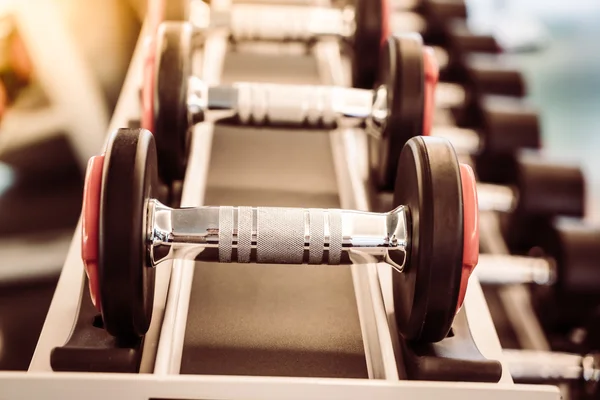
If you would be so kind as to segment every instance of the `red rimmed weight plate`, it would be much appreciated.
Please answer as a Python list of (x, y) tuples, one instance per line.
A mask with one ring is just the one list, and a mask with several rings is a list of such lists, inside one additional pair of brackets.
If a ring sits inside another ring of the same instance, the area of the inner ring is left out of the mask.
[(141, 127), (152, 132), (154, 131), (154, 85), (156, 45), (156, 38), (158, 27), (163, 19), (165, 6), (164, 0), (150, 0), (148, 3), (148, 15), (147, 19), (148, 33), (144, 40), (143, 49), (145, 55), (143, 69), (143, 77), (141, 95)]
[(463, 193), (460, 168), (454, 148), (447, 139), (423, 136), (417, 136), (408, 140), (402, 151), (397, 167), (398, 172), (394, 192), (394, 206), (405, 206), (407, 210), (409, 238), (406, 262), (402, 273), (394, 273), (392, 278), (395, 316), (399, 331), (405, 339), (423, 342), (436, 342), (445, 338), (452, 325), (459, 300), (465, 259), (463, 255), (464, 240)]
[(478, 209), (478, 202), (475, 175), (471, 167), (465, 164), (460, 164), (460, 169), (463, 197), (463, 228), (464, 232), (463, 257), (461, 281), (457, 306), (457, 312), (461, 307), (465, 297), (469, 279), (478, 262), (479, 250), (479, 232)]
[(88, 275), (90, 296), (95, 307), (100, 311), (102, 310), (98, 276), (98, 239), (100, 200), (102, 185), (102, 177), (104, 161), (104, 155), (90, 157), (87, 168), (85, 179), (82, 212), (82, 231), (81, 244), (82, 258), (87, 276)]

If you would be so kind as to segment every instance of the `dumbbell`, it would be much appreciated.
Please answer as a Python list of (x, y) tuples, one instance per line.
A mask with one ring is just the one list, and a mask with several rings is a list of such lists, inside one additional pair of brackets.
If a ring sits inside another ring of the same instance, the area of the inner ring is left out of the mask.
[(394, 200), (397, 206), (390, 212), (380, 213), (331, 209), (237, 207), (208, 207), (173, 209), (160, 204), (154, 197), (158, 183), (156, 150), (153, 135), (144, 129), (120, 129), (110, 137), (105, 154), (91, 159), (87, 169), (83, 207), (82, 256), (89, 279), (90, 291), (94, 303), (101, 312), (106, 330), (115, 337), (134, 338), (142, 336), (148, 328), (152, 314), (155, 266), (168, 259), (183, 258), (219, 263), (244, 262), (287, 264), (350, 264), (354, 252), (367, 253), (390, 264), (396, 271), (393, 275), (396, 316), (400, 331), (407, 339), (432, 342), (442, 340), (449, 330), (455, 314), (461, 306), (470, 274), (477, 263), (478, 251), (477, 201), (474, 176), (469, 166), (459, 164), (452, 146), (444, 139), (417, 137), (408, 142), (403, 150), (397, 167), (399, 171)]
[[(517, 156), (524, 149), (535, 150), (540, 148), (541, 142), (538, 115), (536, 111), (522, 102), (487, 95), (479, 100), (479, 127), (462, 127), (434, 124), (427, 135), (448, 138), (460, 155), (471, 155), (475, 157), (479, 178), (485, 180), (490, 176), (495, 177), (494, 183), (528, 185), (530, 180), (547, 170), (549, 174), (559, 167), (552, 163), (542, 165), (538, 175), (530, 175), (536, 171), (525, 156)], [(379, 189), (388, 192), (390, 187), (384, 184), (394, 180), (393, 171), (390, 173), (385, 169), (396, 161), (392, 159), (386, 164), (381, 161), (381, 154), (397, 154), (387, 146), (403, 146), (407, 140), (419, 133), (418, 131), (383, 131), (383, 134), (394, 133), (393, 137), (382, 137), (376, 119), (367, 120), (369, 163), (371, 174), (375, 182), (380, 182)], [(582, 193), (583, 180), (575, 182), (570, 179), (570, 174), (556, 176), (557, 182), (552, 181), (553, 176), (543, 175), (548, 184), (558, 184), (567, 191), (581, 183), (581, 190), (572, 194), (576, 196)], [(491, 207), (492, 198), (498, 193), (511, 193), (515, 191), (489, 184), (485, 186), (485, 192), (480, 195), (486, 208)], [(512, 207), (513, 195), (509, 198), (504, 195), (497, 201), (503, 201), (502, 210)], [(494, 162), (499, 159), (510, 160), (510, 168), (496, 168)], [(375, 108), (386, 108), (390, 114), (396, 105), (389, 101), (385, 106), (376, 105)], [(391, 175), (386, 179), (385, 172)]]
[(594, 398), (599, 395), (598, 386), (600, 379), (600, 360), (599, 355), (594, 353), (585, 355), (558, 352), (527, 350), (512, 350), (504, 349), (503, 357), (514, 380), (521, 383), (536, 383), (540, 384), (557, 383), (569, 383), (578, 385), (585, 395)]
[(377, 62), (380, 48), (390, 33), (388, 26), (390, 11), (387, 0), (356, 0), (354, 6), (338, 7), (287, 4), (233, 4), (226, 10), (210, 8), (205, 2), (198, 0), (177, 0), (167, 7), (176, 8), (178, 12), (171, 12), (166, 20), (195, 22), (202, 20), (204, 29), (204, 21), (209, 21), (209, 29), (227, 28), (233, 40), (276, 40), (309, 42), (321, 37), (339, 37), (350, 42), (353, 50), (353, 80), (358, 88), (372, 89), (372, 85), (362, 79), (373, 75), (377, 68)]
[(494, 95), (521, 98), (527, 94), (527, 89), (522, 73), (503, 62), (498, 56), (482, 54), (474, 54), (464, 57), (461, 66), (462, 71), (459, 77), (450, 81), (443, 78), (444, 66), (440, 64), (440, 74), (439, 93), (436, 97), (436, 106), (440, 108), (454, 108), (465, 109), (470, 106), (469, 111), (479, 106), (478, 102), (481, 96)]
[[(514, 171), (509, 173), (514, 175), (513, 188), (514, 197), (512, 203), (504, 202), (504, 206), (497, 208), (501, 217), (501, 231), (510, 250), (515, 253), (527, 252), (533, 247), (540, 244), (544, 232), (555, 232), (556, 230), (552, 225), (555, 217), (583, 218), (585, 214), (586, 185), (583, 173), (578, 165), (565, 163), (545, 157), (540, 153), (533, 151), (521, 151), (515, 159)], [(480, 199), (485, 198), (486, 194), (485, 189), (480, 195)], [(491, 184), (490, 188), (498, 188), (503, 186)], [(551, 245), (541, 246), (548, 249)]]
[[(497, 96), (483, 96), (478, 99), (476, 123), (457, 126), (452, 113), (446, 115), (443, 109), (436, 108), (434, 112), (434, 122), (429, 135), (449, 138), (459, 154), (473, 155), (477, 161), (477, 171), (481, 180), (502, 183), (510, 182), (515, 173), (508, 169), (498, 169), (494, 162), (499, 158), (506, 158), (513, 159), (517, 151), (521, 149), (539, 149), (541, 145), (541, 136), (538, 112), (526, 103), (517, 99), (509, 99)], [(487, 177), (493, 174), (497, 177), (492, 181)]]
[[(183, 178), (189, 145), (189, 127), (196, 122), (236, 118), (238, 122), (245, 124), (294, 126), (308, 128), (331, 128), (340, 124), (362, 126), (367, 119), (375, 119), (383, 137), (394, 136), (386, 132), (413, 132), (412, 137), (430, 129), (432, 114), (433, 95), (437, 77), (437, 69), (431, 52), (426, 49), (417, 35), (392, 36), (386, 42), (382, 54), (384, 67), (381, 72), (381, 84), (377, 90), (320, 86), (259, 84), (242, 82), (231, 85), (208, 86), (191, 72), (193, 27), (190, 23), (169, 22), (161, 24), (158, 31), (155, 80), (144, 85), (143, 92), (150, 92), (154, 99), (153, 124), (144, 128), (151, 128), (157, 144), (159, 163), (159, 174), (164, 183)], [(402, 146), (389, 146), (390, 155), (383, 156), (396, 163)], [(386, 176), (385, 186), (392, 188), (395, 181)], [(379, 104), (384, 108), (388, 101), (394, 106), (389, 109), (378, 109)]]
[[(154, 123), (148, 127), (155, 135), (159, 157), (159, 174), (165, 183), (180, 178), (184, 175), (189, 139), (189, 128), (193, 123), (212, 118), (222, 120), (233, 116), (243, 124), (300, 126), (306, 128), (331, 128), (339, 124), (361, 125), (367, 122), (371, 136), (377, 136), (377, 161), (381, 170), (377, 176), (377, 186), (392, 190), (394, 183), (394, 167), (401, 149), (408, 138), (429, 132), (433, 115), (433, 95), (437, 78), (437, 69), (431, 53), (424, 49), (418, 37), (413, 35), (391, 36), (385, 43), (376, 91), (336, 87), (238, 83), (231, 86), (218, 86), (208, 87), (197, 77), (191, 75), (193, 26), (188, 23), (171, 22), (162, 24), (158, 32), (155, 81), (144, 87), (146, 92), (152, 92), (154, 99)], [(482, 129), (489, 151), (510, 152), (517, 147), (538, 147), (540, 134), (537, 129), (537, 115), (525, 113), (518, 108), (514, 114), (488, 107), (485, 112), (488, 124)], [(462, 136), (469, 135), (465, 130), (461, 130)], [(453, 136), (459, 135), (454, 129)]]
[[(551, 287), (555, 296), (566, 302), (573, 297), (587, 297), (594, 296), (600, 299), (600, 229), (575, 219), (556, 218), (552, 220), (545, 231), (534, 240), (536, 244), (525, 256), (481, 254), (478, 265), (477, 274), (482, 282), (493, 284), (530, 284)], [(552, 307), (549, 312), (555, 314), (557, 309)]]
[[(343, 7), (321, 7), (302, 5), (290, 5), (234, 4), (227, 10), (210, 10), (206, 4), (197, 0), (190, 3), (190, 8), (196, 12), (188, 12), (188, 16), (182, 19), (190, 22), (203, 21), (203, 27), (209, 21), (209, 29), (227, 28), (233, 41), (258, 40), (292, 41), (310, 43), (320, 38), (336, 37), (351, 45), (353, 58), (352, 67), (353, 87), (372, 89), (376, 75), (377, 65), (382, 43), (392, 33), (420, 32), (427, 39), (429, 29), (441, 24), (443, 19), (455, 17), (463, 14), (450, 11), (444, 2), (432, 1), (425, 1), (419, 9), (422, 13), (399, 11), (392, 12), (393, 6), (387, 0), (356, 0), (350, 5)], [(469, 51), (468, 44), (459, 48), (464, 51)], [(478, 46), (477, 51), (486, 51), (484, 47)], [(495, 47), (487, 50), (495, 53)], [(456, 40), (474, 40), (461, 38)], [(432, 20), (428, 23), (430, 16)]]
[[(588, 320), (600, 303), (600, 227), (583, 222), (579, 219), (562, 217), (553, 219), (536, 227), (537, 232), (531, 232), (527, 245), (523, 249), (530, 247), (529, 254), (544, 257), (552, 257), (558, 266), (556, 283), (549, 287), (533, 287), (534, 306), (541, 322), (546, 329), (553, 334), (563, 334), (568, 335), (573, 329), (588, 325), (592, 327), (597, 324), (597, 317), (593, 317), (590, 324)], [(595, 338), (589, 338), (589, 342), (598, 342)]]
[[(545, 229), (555, 216), (559, 216), (579, 218), (583, 216), (585, 209), (585, 183), (582, 171), (577, 166), (560, 163), (543, 157), (540, 153), (523, 151), (518, 153), (515, 157), (516, 162), (511, 185), (502, 185), (483, 183), (477, 183), (479, 211), (499, 211), (503, 217), (502, 226), (502, 231), (508, 243), (518, 243), (527, 251), (538, 244), (539, 232)], [(388, 190), (377, 194), (378, 205), (376, 209), (386, 209), (391, 202), (392, 195)], [(378, 173), (378, 167), (373, 158), (370, 158), (372, 175)]]

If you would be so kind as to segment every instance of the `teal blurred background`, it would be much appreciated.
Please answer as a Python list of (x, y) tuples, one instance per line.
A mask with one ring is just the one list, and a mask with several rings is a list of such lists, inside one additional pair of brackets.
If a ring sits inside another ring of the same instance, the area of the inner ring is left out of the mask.
[(521, 68), (527, 80), (531, 101), (539, 107), (542, 118), (544, 145), (551, 156), (582, 162), (589, 184), (589, 203), (590, 219), (600, 223), (600, 0), (523, 0), (501, 1), (473, 0), (475, 7), (485, 7), (497, 14), (501, 11), (522, 17), (527, 16), (540, 23), (549, 37), (544, 48), (536, 51), (511, 54), (510, 58)]

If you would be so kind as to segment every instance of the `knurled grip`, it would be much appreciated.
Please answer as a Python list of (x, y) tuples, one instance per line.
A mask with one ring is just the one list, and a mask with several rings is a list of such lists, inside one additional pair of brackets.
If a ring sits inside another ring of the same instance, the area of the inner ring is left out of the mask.
[(219, 261), (223, 263), (227, 263), (231, 262), (232, 256), (234, 225), (234, 212), (233, 207), (227, 206), (222, 206), (219, 210)]
[(238, 117), (242, 123), (268, 124), (287, 124), (331, 127), (335, 125), (338, 116), (336, 112), (336, 105), (341, 103), (343, 94), (339, 88), (333, 87), (313, 86), (241, 83), (236, 83), (234, 87), (238, 90), (236, 109)]
[[(219, 238), (218, 249), (220, 262), (233, 262), (233, 249), (237, 249), (237, 262), (241, 263), (255, 261), (259, 263), (300, 264), (307, 262), (311, 264), (340, 264), (343, 244), (342, 211), (335, 210), (258, 207), (260, 208), (222, 206), (219, 210)], [(252, 252), (255, 248), (255, 260)]]
[(239, 207), (238, 216), (238, 254), (238, 262), (243, 263), (247, 263), (251, 261), (252, 238), (253, 216), (252, 207)]
[(231, 7), (230, 34), (236, 40), (250, 40), (254, 39), (271, 40), (283, 40), (306, 41), (320, 34), (329, 34), (333, 35), (343, 33), (344, 23), (340, 11), (332, 8), (297, 6), (271, 6), (267, 7), (259, 5), (243, 4), (238, 4)]

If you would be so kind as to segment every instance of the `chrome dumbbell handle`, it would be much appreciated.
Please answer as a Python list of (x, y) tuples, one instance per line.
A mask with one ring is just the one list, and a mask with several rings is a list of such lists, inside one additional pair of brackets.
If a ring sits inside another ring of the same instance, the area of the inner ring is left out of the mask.
[(353, 118), (361, 121), (371, 115), (373, 102), (373, 92), (368, 90), (338, 87), (253, 83), (238, 82), (228, 86), (207, 87), (198, 77), (192, 77), (189, 81), (188, 108), (192, 114), (201, 113), (208, 110), (227, 110), (239, 118), (242, 123), (303, 125), (332, 127), (338, 124), (341, 118)]
[(404, 33), (421, 32), (426, 31), (427, 23), (424, 17), (417, 13), (408, 11), (396, 10), (395, 12), (393, 11), (390, 15), (390, 25), (393, 33)]
[[(436, 85), (435, 100), (435, 104), (437, 108), (448, 108), (456, 106), (460, 106), (464, 104), (466, 100), (466, 91), (464, 86), (459, 84), (445, 82), (441, 82)], [(442, 57), (436, 54), (436, 58), (439, 59)]]
[(150, 200), (148, 207), (148, 241), (150, 248), (150, 256), (153, 266), (166, 259), (178, 258), (193, 259), (200, 257), (203, 261), (220, 262), (248, 262), (290, 264), (349, 264), (349, 257), (342, 257), (345, 252), (358, 251), (382, 258), (398, 270), (402, 270), (406, 256), (406, 248), (408, 239), (407, 218), (404, 207), (399, 207), (389, 213), (376, 213), (328, 209), (243, 207), (231, 207), (227, 206), (174, 209), (165, 206), (155, 200)]
[[(225, 10), (210, 10), (211, 27), (227, 27), (234, 40), (275, 40), (308, 41), (314, 38), (319, 38), (330, 36), (345, 38), (351, 38), (355, 32), (354, 11), (353, 6), (347, 6), (340, 8), (330, 6), (291, 4), (260, 4), (238, 3)], [(425, 19), (420, 15), (402, 8), (394, 8), (390, 16), (390, 24), (394, 33), (423, 32), (427, 26)], [(196, 13), (197, 17), (191, 21), (201, 26), (196, 20), (204, 22), (203, 13)]]
[(491, 184), (479, 183), (477, 184), (479, 207), (479, 211), (487, 211), (510, 212), (514, 209), (517, 201), (517, 197), (514, 189), (510, 187), (501, 185)]
[(268, 6), (252, 4), (234, 4), (229, 11), (230, 22), (229, 27), (232, 38), (236, 40), (283, 40), (306, 41), (316, 37), (335, 36), (350, 37), (353, 33), (354, 28), (352, 11), (348, 9), (340, 9), (324, 7), (314, 7), (289, 5), (285, 6)]
[(556, 266), (551, 260), (543, 258), (506, 255), (502, 255), (480, 254), (478, 266), (475, 272), (479, 279), (482, 283), (502, 285), (509, 284), (526, 284), (531, 283), (541, 285), (552, 285), (556, 280)]
[(554, 352), (550, 352), (527, 350), (504, 350), (503, 353), (504, 360), (508, 363), (511, 375), (516, 379), (522, 381), (574, 381), (582, 379), (587, 382), (598, 382), (600, 379), (600, 372), (593, 356), (582, 356), (574, 354)]

